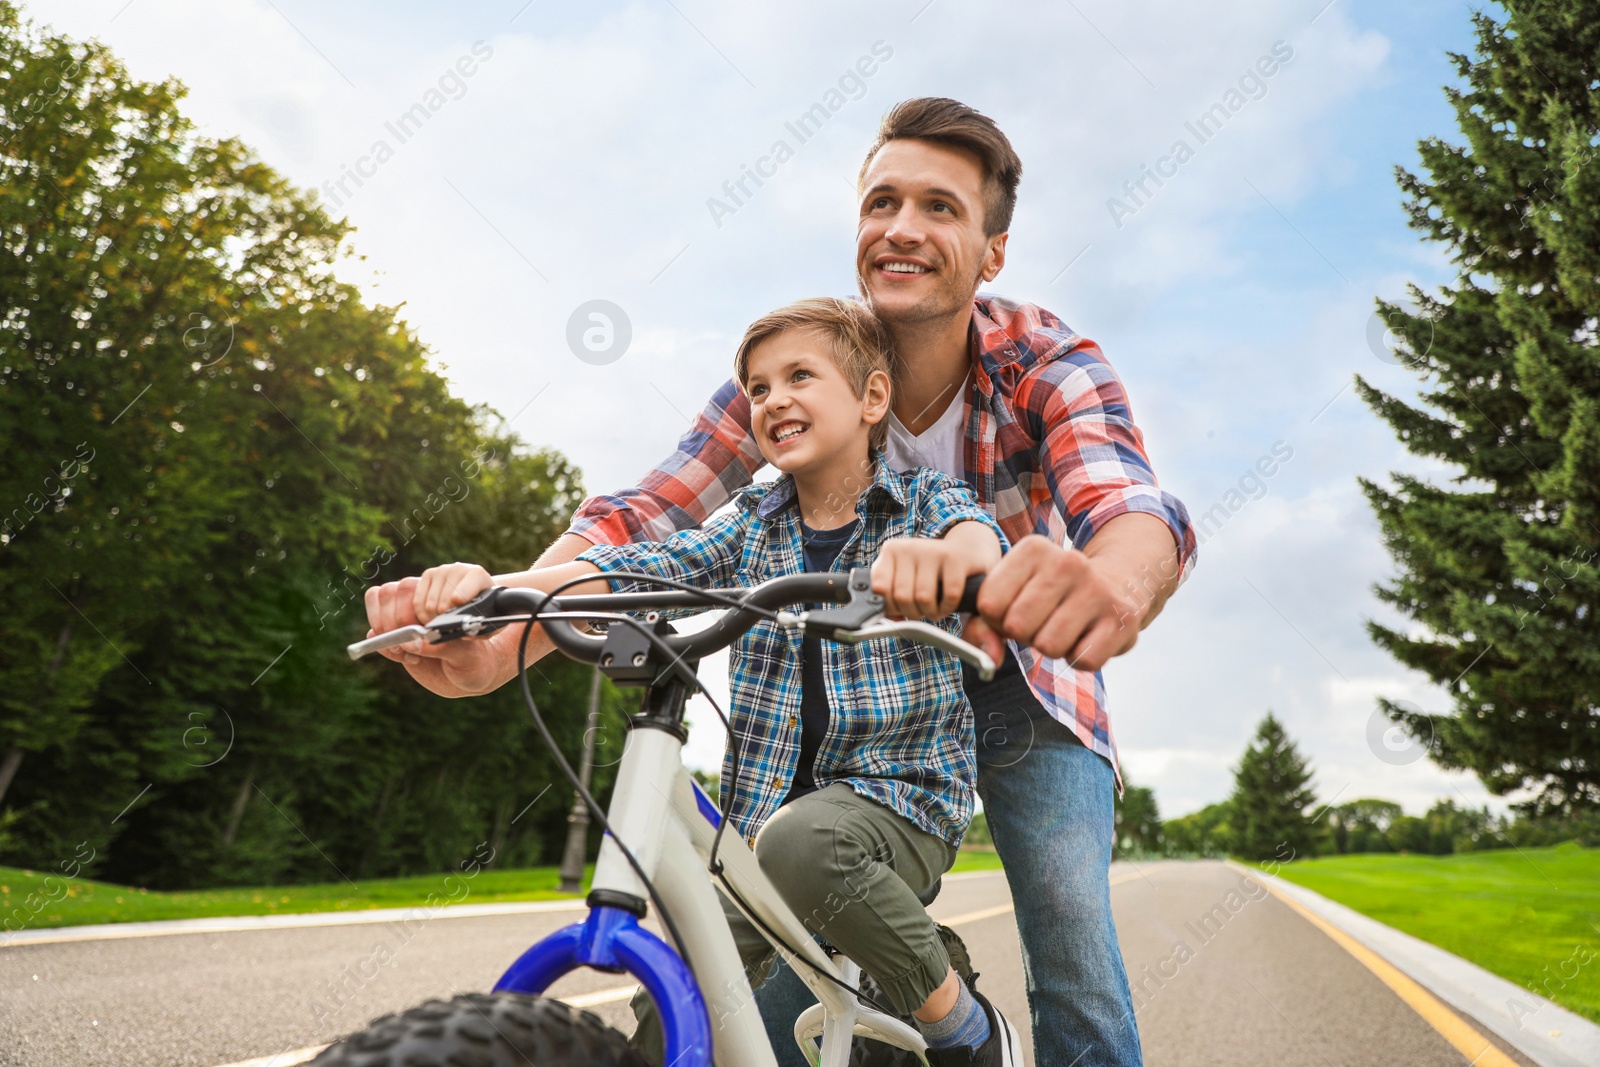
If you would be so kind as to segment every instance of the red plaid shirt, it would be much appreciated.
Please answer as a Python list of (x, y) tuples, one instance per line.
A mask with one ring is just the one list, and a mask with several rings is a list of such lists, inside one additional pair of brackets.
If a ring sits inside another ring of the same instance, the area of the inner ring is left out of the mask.
[[(981, 504), (994, 516), (1012, 544), (1033, 533), (1082, 549), (1107, 521), (1131, 511), (1151, 514), (1167, 522), (1178, 547), (1182, 581), (1193, 570), (1197, 542), (1183, 503), (1158, 487), (1121, 383), (1095, 343), (1074, 333), (1048, 310), (982, 294), (976, 299), (969, 338), (975, 371), (965, 401), (964, 471)], [(750, 481), (764, 462), (750, 431), (749, 402), (732, 380), (719, 389), (670, 456), (633, 487), (584, 501), (569, 530), (599, 545), (664, 540), (678, 530), (696, 527)], [(1105, 690), (1100, 673), (1077, 670), (1064, 659), (1050, 659), (1011, 643), (1032, 690), (1052, 716), (1072, 728), (1084, 744), (1116, 764), (1115, 745), (1105, 707)]]

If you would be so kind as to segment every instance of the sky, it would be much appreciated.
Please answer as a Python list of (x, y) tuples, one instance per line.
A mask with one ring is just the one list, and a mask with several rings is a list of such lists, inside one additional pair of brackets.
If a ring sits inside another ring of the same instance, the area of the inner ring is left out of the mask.
[[(237, 137), (356, 226), (342, 272), (376, 302), (399, 306), (462, 397), (491, 404), (531, 446), (558, 448), (580, 466), (591, 493), (628, 485), (664, 455), (729, 369), (738, 336), (753, 317), (806, 295), (854, 295), (855, 174), (884, 110), (907, 96), (954, 96), (996, 119), (1025, 162), (1006, 266), (989, 290), (1048, 308), (1102, 349), (1125, 383), (1159, 480), (1208, 523), (1195, 572), (1132, 651), (1106, 668), (1110, 717), (1129, 781), (1153, 788), (1165, 817), (1225, 798), (1239, 754), (1271, 708), (1313, 763), (1322, 802), (1385, 796), (1417, 815), (1438, 799), (1503, 808), (1472, 776), (1441, 771), (1381, 719), (1379, 695), (1445, 713), (1446, 693), (1392, 661), (1367, 638), (1368, 619), (1408, 629), (1372, 592), (1394, 572), (1357, 481), (1403, 471), (1445, 482), (1453, 472), (1409, 455), (1352, 391), (1353, 376), (1407, 398), (1420, 384), (1392, 355), (1373, 302), (1451, 281), (1448, 257), (1407, 228), (1393, 168), (1415, 169), (1420, 138), (1459, 139), (1442, 87), (1458, 80), (1447, 53), (1471, 51), (1470, 6), (1443, 0), (1244, 0), (957, 4), (949, 0), (728, 6), (700, 0), (652, 2), (231, 0), (24, 0), (24, 13), (74, 37), (103, 40), (142, 80), (180, 79), (186, 112), (209, 137)], [(703, 705), (692, 715), (690, 762), (714, 769), (723, 739)], [(701, 673), (723, 694), (722, 662), (708, 660)], [(1227, 120), (1197, 125), (1219, 103)]]

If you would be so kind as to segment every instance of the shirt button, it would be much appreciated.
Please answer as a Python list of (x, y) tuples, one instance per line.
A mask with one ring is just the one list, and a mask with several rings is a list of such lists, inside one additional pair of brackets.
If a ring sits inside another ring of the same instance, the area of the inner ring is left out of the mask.
[(798, 717), (791, 715), (788, 719), (788, 723), (790, 726), (794, 726), (798, 724)]
[(781, 787), (782, 783), (781, 777), (775, 776), (772, 780), (772, 785), (775, 787)]

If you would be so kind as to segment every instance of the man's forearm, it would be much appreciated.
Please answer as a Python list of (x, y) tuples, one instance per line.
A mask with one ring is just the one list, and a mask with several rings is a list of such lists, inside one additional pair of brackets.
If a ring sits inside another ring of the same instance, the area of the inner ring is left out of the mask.
[(1141, 512), (1127, 512), (1107, 522), (1082, 550), (1127, 607), (1124, 617), (1132, 620), (1141, 631), (1158, 615), (1179, 583), (1181, 564), (1176, 543), (1169, 527), (1159, 517)]
[(594, 546), (592, 542), (578, 534), (568, 532), (559, 537), (533, 564), (533, 568), (547, 568), (571, 562), (581, 553)]
[[(545, 569), (571, 563), (579, 554), (594, 546), (587, 538), (569, 532), (564, 534), (551, 544), (530, 569)], [(546, 635), (542, 627), (535, 627), (529, 639), (528, 661), (532, 663), (555, 651), (555, 646)], [(495, 687), (516, 677), (516, 645), (507, 643), (502, 664), (502, 680)]]

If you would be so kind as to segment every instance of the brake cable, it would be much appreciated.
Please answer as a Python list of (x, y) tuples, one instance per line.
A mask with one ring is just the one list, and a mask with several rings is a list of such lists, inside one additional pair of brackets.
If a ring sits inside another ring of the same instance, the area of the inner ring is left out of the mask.
[[(693, 963), (687, 959), (687, 946), (655, 888), (631, 850), (612, 830), (604, 812), (582, 783), (559, 748), (537, 708), (526, 675), (526, 651), (532, 629), (543, 609), (543, 605), (529, 616), (518, 649), (518, 672), (522, 695), (541, 738), (556, 760), (558, 766), (599, 826), (609, 834), (647, 890), (671, 938), (679, 946), (693, 975)], [(899, 1018), (899, 1012), (812, 963), (761, 918), (729, 882), (717, 853), (724, 830), (731, 819), (726, 808), (722, 810), (708, 864), (708, 871), (763, 934), (791, 960), (798, 959), (815, 973), (890, 1017)], [(556, 598), (563, 590), (593, 581), (625, 578), (664, 586), (699, 595), (710, 604), (751, 611), (770, 621), (779, 621), (778, 614), (737, 598), (702, 589), (675, 580), (636, 572), (603, 572), (571, 579), (547, 595), (546, 603)], [(739, 740), (726, 713), (695, 672), (686, 672), (722, 722), (727, 733), (733, 788), (737, 788), (739, 767)], [(635, 629), (678, 667), (686, 666), (676, 652), (654, 630), (628, 615), (605, 615), (610, 621), (621, 622)]]

